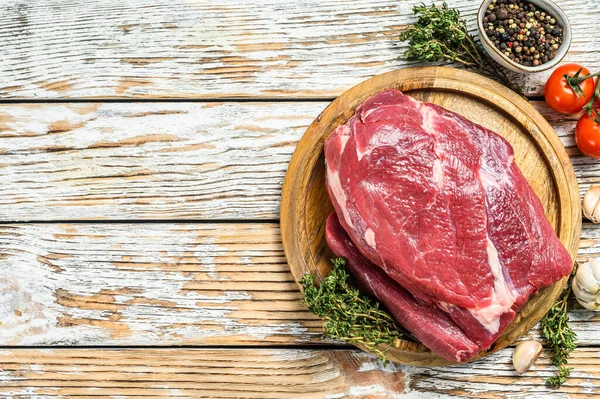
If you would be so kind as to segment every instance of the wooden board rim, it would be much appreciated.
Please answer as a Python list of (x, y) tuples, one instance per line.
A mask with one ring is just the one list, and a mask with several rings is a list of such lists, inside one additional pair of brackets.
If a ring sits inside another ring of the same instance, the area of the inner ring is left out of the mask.
[[(349, 117), (357, 106), (373, 94), (386, 88), (394, 87), (406, 92), (418, 89), (429, 89), (457, 91), (503, 109), (510, 115), (524, 115), (528, 123), (522, 125), (533, 138), (550, 169), (556, 183), (559, 206), (558, 235), (574, 260), (577, 251), (581, 229), (581, 212), (578, 185), (571, 162), (561, 142), (551, 126), (531, 105), (527, 100), (496, 82), (474, 73), (449, 67), (416, 67), (402, 69), (375, 76), (353, 87), (334, 100), (312, 123), (298, 144), (290, 162), (283, 185), (280, 215), (282, 241), (286, 258), (296, 282), (309, 270), (302, 240), (308, 236), (302, 212), (302, 189), (306, 188), (309, 171), (313, 168), (321, 152), (325, 138), (331, 131), (323, 132), (323, 127), (345, 112)], [(475, 360), (509, 345), (530, 329), (549, 309), (563, 289), (567, 278), (563, 279), (553, 285), (542, 290), (525, 305), (514, 321), (488, 351), (481, 352)], [(397, 362), (422, 366), (443, 365), (449, 363), (420, 345), (404, 341), (401, 349), (391, 348), (387, 355), (389, 359)]]

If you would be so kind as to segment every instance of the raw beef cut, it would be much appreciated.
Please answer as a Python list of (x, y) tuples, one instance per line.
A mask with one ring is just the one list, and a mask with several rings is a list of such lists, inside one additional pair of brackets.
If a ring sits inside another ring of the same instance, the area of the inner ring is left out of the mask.
[(361, 291), (376, 299), (388, 309), (394, 319), (408, 330), (423, 344), (450, 361), (463, 362), (471, 358), (479, 352), (479, 346), (472, 341), (452, 320), (448, 315), (433, 304), (426, 303), (414, 297), (380, 269), (369, 262), (356, 248), (340, 224), (336, 214), (332, 213), (328, 218), (326, 224), (326, 237), (329, 247), (336, 256), (346, 258), (346, 267)]
[(340, 223), (361, 254), (419, 299), (435, 305), (447, 313), (464, 332), (483, 349), (488, 348), (533, 293), (570, 273), (573, 260), (556, 236), (546, 217), (541, 203), (514, 162), (513, 148), (502, 137), (454, 113), (433, 104), (421, 102), (396, 90), (385, 90), (368, 99), (348, 122), (335, 130), (325, 142), (327, 187)]

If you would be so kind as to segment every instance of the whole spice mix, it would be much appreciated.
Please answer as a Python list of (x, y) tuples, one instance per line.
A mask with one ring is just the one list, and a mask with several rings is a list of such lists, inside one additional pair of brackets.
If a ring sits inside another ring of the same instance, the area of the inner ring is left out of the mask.
[(555, 58), (558, 49), (563, 41), (563, 29), (557, 23), (555, 17), (531, 3), (514, 0), (493, 0), (484, 14), (483, 23), (486, 34), (496, 48), (500, 50), (506, 57), (519, 64), (526, 66), (538, 66)]

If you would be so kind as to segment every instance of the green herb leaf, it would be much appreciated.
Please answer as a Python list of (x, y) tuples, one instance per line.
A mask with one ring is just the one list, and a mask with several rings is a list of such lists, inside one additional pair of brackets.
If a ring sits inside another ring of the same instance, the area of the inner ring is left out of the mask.
[(317, 287), (311, 274), (305, 274), (299, 283), (303, 286), (304, 302), (308, 305), (308, 309), (323, 319), (325, 336), (338, 339), (354, 344), (362, 344), (370, 351), (381, 358), (385, 363), (386, 359), (385, 352), (378, 348), (379, 344), (386, 343), (397, 347), (400, 338), (404, 338), (405, 334), (390, 315), (380, 307), (378, 303), (363, 295), (347, 281), (350, 277), (345, 267), (345, 261), (342, 257), (332, 260), (333, 268), (329, 275)]
[(556, 302), (542, 320), (541, 325), (543, 334), (546, 339), (547, 343), (553, 354), (552, 359), (552, 364), (558, 368), (556, 375), (547, 379), (546, 384), (553, 387), (559, 387), (565, 382), (567, 377), (569, 377), (571, 368), (566, 367), (569, 355), (576, 347), (577, 336), (568, 324), (568, 300), (571, 293), (571, 282), (576, 273), (577, 265), (575, 265), (564, 290)]
[(405, 58), (428, 62), (449, 61), (454, 61), (476, 69), (482, 73), (499, 81), (522, 95), (522, 90), (513, 84), (499, 66), (493, 62), (468, 31), (466, 21), (461, 18), (458, 10), (451, 8), (444, 2), (441, 6), (421, 4), (413, 8), (414, 14), (418, 16), (417, 22), (407, 27), (400, 35), (400, 41), (409, 41), (409, 47), (404, 54)]
[(546, 381), (546, 384), (551, 387), (559, 387), (563, 385), (566, 381), (566, 380), (570, 375), (570, 371), (574, 368), (570, 367), (568, 368), (564, 366), (559, 366), (556, 375), (548, 378)]

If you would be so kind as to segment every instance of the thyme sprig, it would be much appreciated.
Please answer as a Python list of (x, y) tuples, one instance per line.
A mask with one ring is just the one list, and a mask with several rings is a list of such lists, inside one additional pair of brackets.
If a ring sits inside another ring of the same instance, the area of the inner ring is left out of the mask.
[(407, 27), (400, 35), (400, 40), (409, 42), (409, 47), (404, 54), (405, 58), (429, 62), (436, 62), (445, 60), (458, 62), (466, 66), (475, 68), (486, 76), (492, 77), (522, 95), (521, 88), (513, 84), (501, 68), (493, 62), (468, 31), (466, 21), (460, 17), (460, 13), (457, 9), (449, 8), (445, 2), (441, 6), (421, 4), (413, 7), (414, 14), (418, 16), (417, 22)]
[(363, 295), (348, 282), (349, 275), (345, 267), (345, 261), (342, 257), (332, 260), (333, 268), (328, 276), (324, 278), (317, 288), (312, 275), (308, 273), (304, 275), (300, 282), (303, 287), (304, 302), (308, 305), (308, 309), (323, 319), (325, 335), (332, 338), (339, 339), (352, 344), (361, 344), (385, 362), (386, 358), (386, 351), (378, 348), (379, 344), (386, 343), (397, 347), (400, 341), (405, 335), (395, 321), (385, 310), (381, 309), (378, 303)]
[[(415, 339), (402, 330), (394, 320), (378, 303), (363, 295), (348, 282), (350, 277), (345, 267), (345, 260), (342, 258), (332, 259), (333, 268), (328, 276), (324, 278), (319, 286), (315, 285), (314, 277), (307, 272), (300, 281), (303, 288), (303, 300), (308, 306), (308, 310), (322, 318), (325, 336), (354, 344), (362, 344), (385, 363), (387, 350), (381, 350), (378, 346), (384, 342), (398, 348), (401, 339)], [(565, 289), (541, 322), (543, 334), (552, 353), (552, 364), (558, 368), (556, 375), (548, 378), (546, 384), (553, 387), (560, 387), (570, 375), (571, 368), (566, 366), (569, 355), (575, 349), (577, 336), (568, 324), (568, 300), (571, 293), (571, 282), (576, 272), (575, 267)]]
[(571, 328), (568, 323), (568, 315), (569, 297), (572, 291), (571, 284), (577, 269), (577, 264), (575, 266), (565, 288), (556, 302), (542, 320), (541, 325), (543, 334), (552, 353), (552, 364), (558, 369), (556, 374), (545, 381), (547, 385), (553, 387), (560, 387), (570, 375), (571, 367), (567, 367), (568, 358), (570, 354), (576, 347), (577, 334)]

